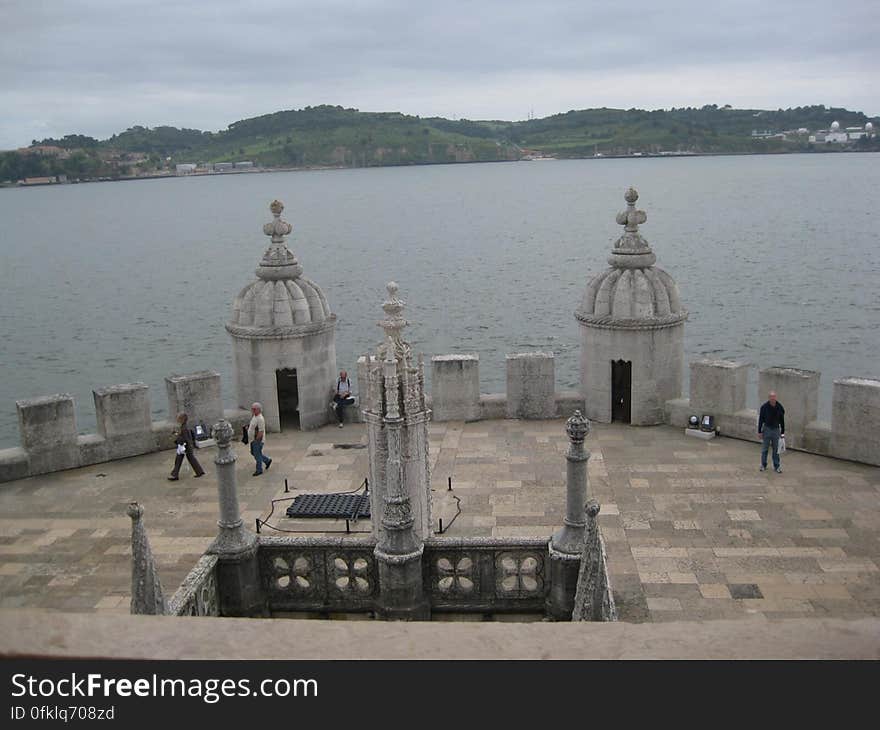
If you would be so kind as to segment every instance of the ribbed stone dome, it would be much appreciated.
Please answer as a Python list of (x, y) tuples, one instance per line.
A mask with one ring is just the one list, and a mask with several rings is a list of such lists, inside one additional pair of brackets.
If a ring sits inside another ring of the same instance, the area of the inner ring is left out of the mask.
[(632, 327), (657, 327), (671, 325), (687, 319), (687, 311), (683, 309), (677, 285), (668, 273), (653, 265), (656, 258), (648, 243), (639, 233), (638, 225), (648, 220), (645, 212), (634, 208), (639, 194), (631, 187), (624, 195), (629, 208), (617, 216), (617, 222), (625, 227), (624, 233), (615, 243), (608, 261), (611, 267), (591, 279), (576, 314), (578, 320), (586, 325)]
[(324, 294), (316, 284), (301, 276), (294, 279), (280, 280), (257, 280), (246, 286), (235, 299), (230, 325), (257, 327), (288, 327), (321, 323), (332, 315)]
[(681, 320), (688, 314), (682, 309), (677, 285), (668, 273), (656, 267), (642, 269), (625, 269), (611, 268), (593, 278), (588, 285), (578, 312), (578, 319), (604, 320), (609, 322), (617, 320)]
[(243, 288), (235, 298), (231, 317), (226, 329), (233, 334), (252, 336), (279, 336), (311, 331), (335, 321), (324, 294), (318, 285), (302, 275), (303, 269), (294, 256), (286, 247), (283, 237), (292, 231), (292, 226), (280, 218), (284, 205), (276, 200), (269, 206), (275, 219), (263, 227), (264, 233), (272, 237), (272, 242), (263, 257), (256, 271), (257, 279)]

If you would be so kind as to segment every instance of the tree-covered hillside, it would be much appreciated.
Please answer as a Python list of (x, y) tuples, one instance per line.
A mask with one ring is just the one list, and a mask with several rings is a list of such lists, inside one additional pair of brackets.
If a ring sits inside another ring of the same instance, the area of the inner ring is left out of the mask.
[(226, 130), (212, 132), (163, 126), (151, 128), (136, 125), (103, 141), (75, 133), (56, 139), (35, 140), (29, 148), (0, 154), (0, 181), (13, 181), (28, 177), (64, 174), (73, 179), (132, 176), (170, 169), (181, 163), (200, 164), (248, 160), (261, 167), (368, 166), (511, 160), (536, 152), (557, 157), (583, 157), (596, 155), (673, 152), (710, 153), (863, 150), (880, 150), (877, 137), (832, 145), (809, 144), (808, 135), (839, 121), (841, 128), (862, 127), (871, 120), (880, 128), (880, 119), (872, 120), (860, 112), (817, 106), (771, 111), (712, 106), (651, 111), (601, 108), (576, 110), (521, 122), (458, 120), (412, 116), (395, 112), (377, 113), (326, 105), (278, 112), (231, 123)]

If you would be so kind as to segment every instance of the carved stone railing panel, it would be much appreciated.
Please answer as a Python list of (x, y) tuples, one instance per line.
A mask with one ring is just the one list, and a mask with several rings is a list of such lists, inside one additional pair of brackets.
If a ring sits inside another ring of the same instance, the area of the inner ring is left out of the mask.
[(270, 611), (335, 612), (372, 611), (378, 591), (378, 571), (373, 552), (375, 545), (373, 540), (333, 538), (283, 538), (261, 537), (258, 556), (261, 578)]
[(526, 612), (543, 611), (548, 587), (545, 571), (549, 557), (548, 540), (541, 538), (480, 538), (454, 539), (434, 538), (426, 543), (424, 554), (425, 589), (430, 598), (432, 611), (485, 612)]
[(219, 559), (214, 555), (204, 555), (190, 572), (170, 601), (168, 614), (178, 616), (220, 616), (216, 566)]

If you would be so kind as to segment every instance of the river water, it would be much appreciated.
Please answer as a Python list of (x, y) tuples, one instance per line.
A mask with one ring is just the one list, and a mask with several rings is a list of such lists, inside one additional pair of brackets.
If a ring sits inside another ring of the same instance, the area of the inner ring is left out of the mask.
[(786, 365), (822, 371), (819, 415), (829, 418), (832, 380), (846, 375), (880, 377), (880, 214), (875, 196), (880, 188), (880, 156), (869, 154), (804, 155), (553, 161), (248, 174), (0, 190), (0, 448), (19, 444), (15, 400), (66, 391), (76, 397), (79, 432), (95, 430), (92, 388), (137, 381), (150, 384), (154, 419), (166, 414), (164, 376), (210, 368), (221, 372), (226, 406), (233, 406), (231, 346), (224, 328), (235, 293), (248, 282), (268, 242), (260, 227), (271, 218), (267, 205), (275, 197), (287, 204), (283, 217), (295, 225), (289, 243), (310, 278), (322, 287), (336, 315), (338, 365), (354, 371), (356, 358), (377, 344), (386, 282), (395, 279), (407, 304), (409, 340), (424, 353), (479, 352), (482, 392), (505, 390), (505, 353), (541, 349), (555, 352), (558, 389), (577, 386), (579, 332), (573, 315), (589, 278), (605, 268), (610, 245), (621, 232), (614, 219), (629, 184), (638, 188), (648, 219), (642, 230), (664, 267), (677, 281), (690, 317), (685, 328), (686, 357), (743, 358), (759, 366)]

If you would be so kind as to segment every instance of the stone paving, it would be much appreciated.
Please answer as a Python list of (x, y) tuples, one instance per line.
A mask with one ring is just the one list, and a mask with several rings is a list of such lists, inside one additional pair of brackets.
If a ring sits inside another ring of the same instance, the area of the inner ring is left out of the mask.
[[(591, 452), (589, 493), (601, 502), (600, 522), (606, 542), (612, 585), (622, 621), (704, 620), (753, 617), (782, 618), (854, 618), (880, 615), (880, 469), (793, 451), (783, 457), (784, 473), (758, 472), (759, 445), (723, 438), (707, 442), (685, 437), (680, 429), (595, 424), (585, 444)], [(145, 507), (145, 522), (168, 598), (216, 534), (217, 499), (211, 449), (198, 453), (209, 475), (198, 482), (185, 470), (177, 483), (165, 481), (175, 453), (169, 451), (0, 485), (0, 608), (27, 608), (68, 612), (127, 612), (130, 587), (130, 521), (124, 510), (133, 498)], [(565, 500), (565, 421), (496, 421), (433, 423), (430, 428), (435, 520), (442, 517), (448, 536), (548, 536), (562, 524)], [(344, 430), (328, 427), (305, 433), (270, 434), (265, 451), (275, 460), (264, 476), (252, 477), (253, 463), (244, 445), (237, 444), (239, 500), (246, 525), (268, 515), (270, 502), (303, 493), (357, 490), (368, 471), (365, 448), (339, 448), (367, 443), (363, 425), (349, 425)], [(282, 501), (268, 522), (286, 531), (345, 530), (344, 521), (286, 519)], [(352, 530), (369, 530), (369, 522), (360, 521)], [(450, 525), (459, 498), (462, 513)], [(292, 492), (283, 492), (285, 477)]]

